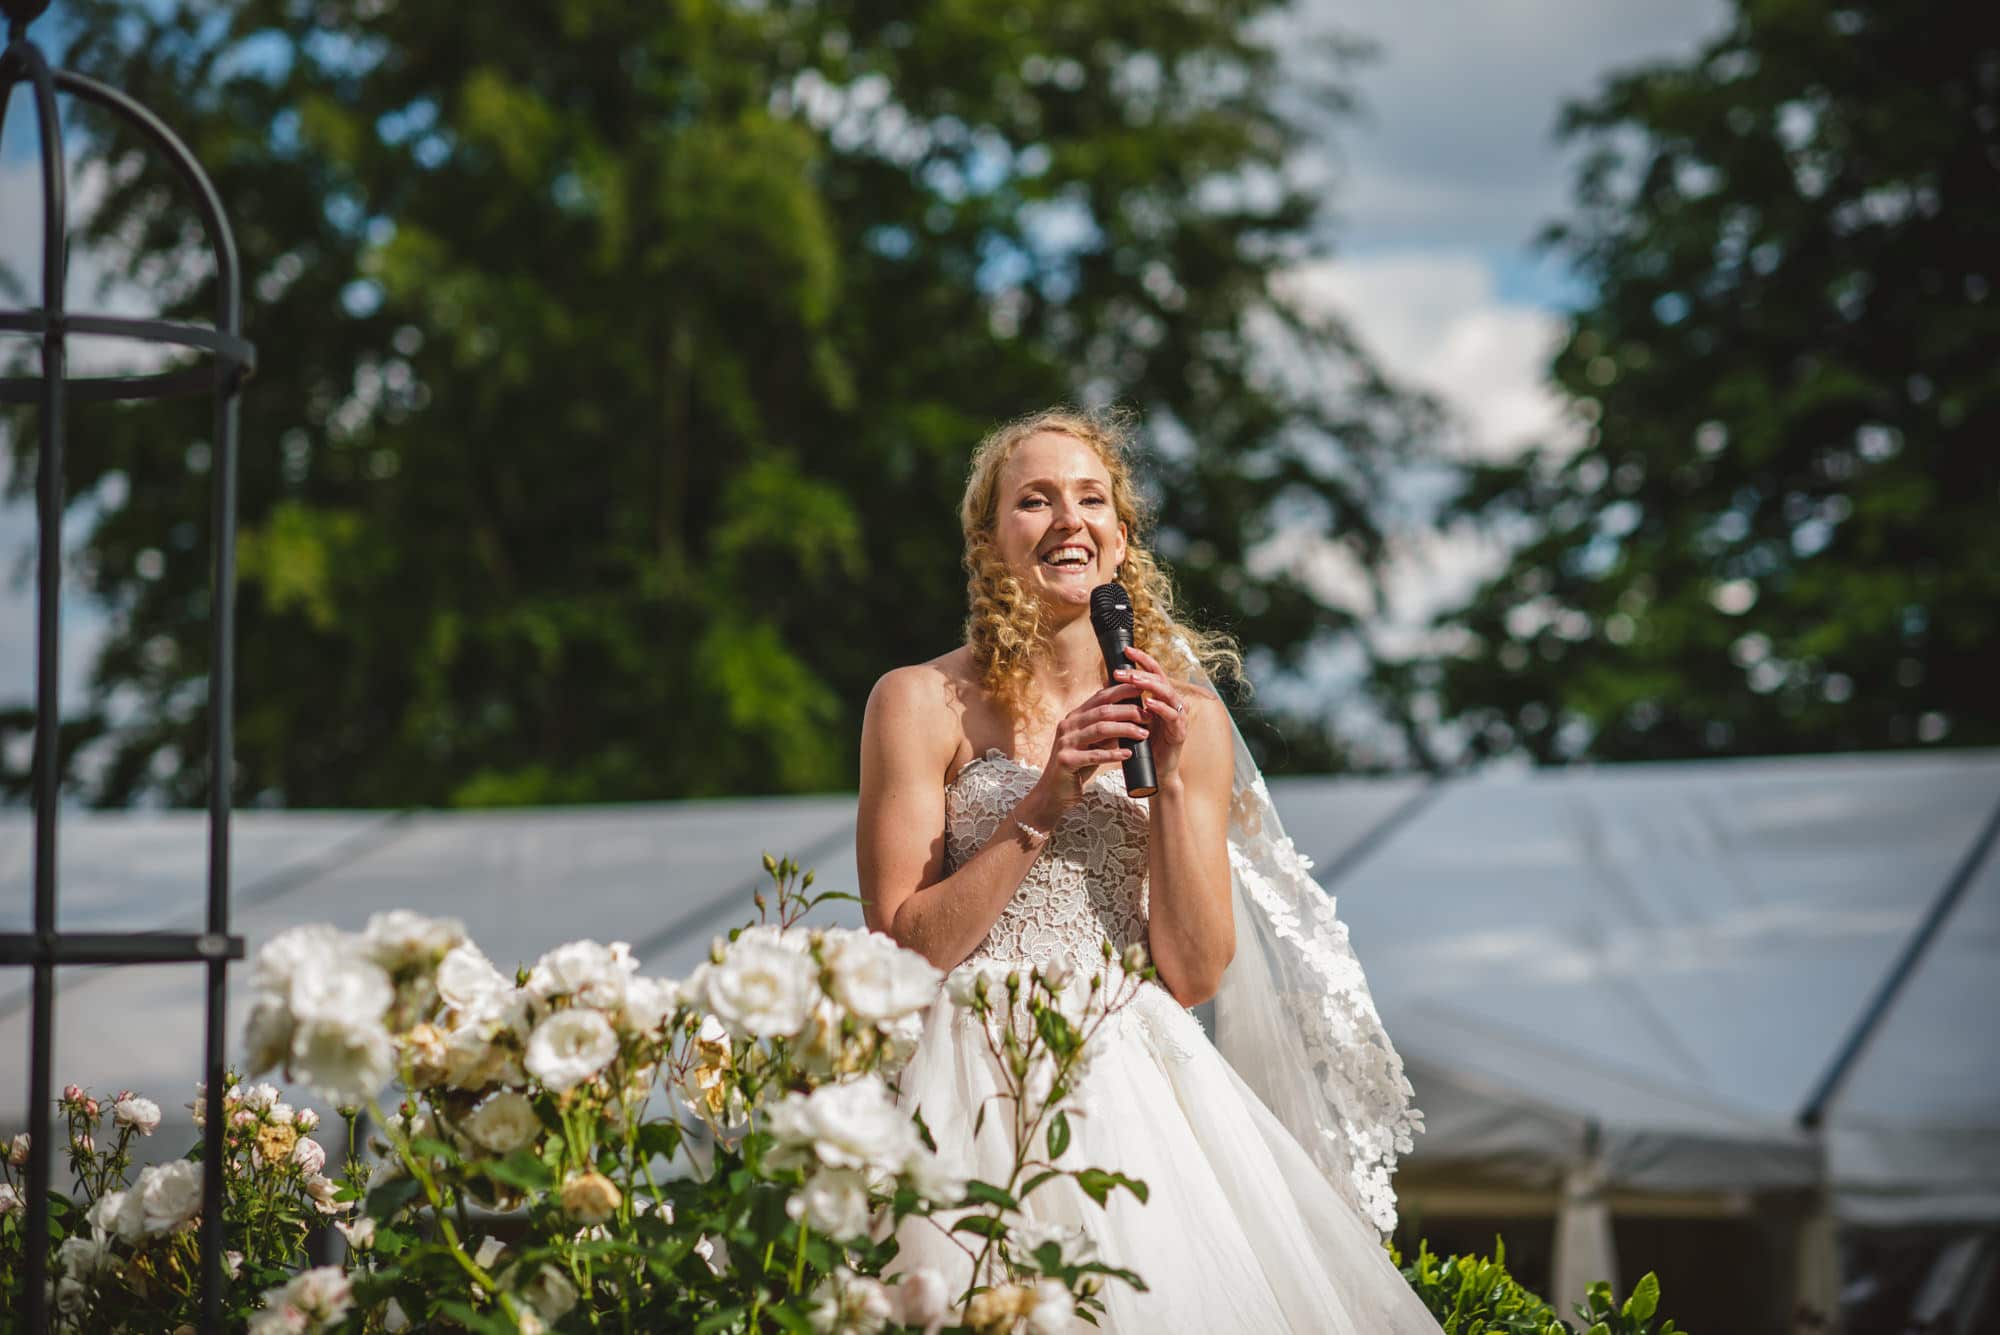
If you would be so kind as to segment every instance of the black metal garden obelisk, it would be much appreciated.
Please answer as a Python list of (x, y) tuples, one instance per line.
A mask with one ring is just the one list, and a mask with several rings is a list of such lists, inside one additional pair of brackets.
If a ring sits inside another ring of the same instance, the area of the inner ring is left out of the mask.
[[(213, 184), (182, 142), (149, 111), (122, 93), (74, 72), (52, 68), (27, 31), (49, 0), (0, 0), (8, 22), (7, 44), (0, 54), (0, 125), (14, 85), (28, 84), (36, 123), (42, 197), (40, 306), (0, 312), (0, 334), (25, 335), (39, 343), (40, 375), (0, 379), (0, 402), (30, 405), (36, 441), (38, 541), (36, 723), (32, 786), (35, 822), (32, 932), (0, 934), (0, 963), (32, 969), (32, 1036), (25, 1122), (32, 1136), (28, 1172), (25, 1328), (38, 1334), (48, 1329), (53, 1096), (51, 1068), (55, 970), (59, 965), (200, 963), (206, 971), (205, 1079), (211, 1098), (219, 1097), (223, 1074), (226, 963), (243, 956), (243, 942), (229, 933), (229, 825), (232, 772), (234, 566), (238, 396), (254, 365), (254, 349), (241, 335), (240, 273), (233, 237)], [(58, 751), (61, 524), (64, 509), (63, 456), (69, 401), (150, 399), (195, 394), (213, 396), (216, 463), (212, 476), (211, 669), (208, 684), (209, 849), (206, 931), (198, 932), (63, 933), (58, 926), (57, 846), (61, 763)], [(58, 92), (94, 104), (126, 123), (171, 163), (190, 193), (216, 261), (214, 326), (72, 313), (65, 304), (67, 196)], [(206, 356), (192, 365), (144, 375), (72, 379), (67, 364), (67, 339), (76, 333), (192, 348)], [(203, 1330), (221, 1331), (223, 1238), (222, 1117), (210, 1115), (204, 1125), (204, 1187), (200, 1232)]]

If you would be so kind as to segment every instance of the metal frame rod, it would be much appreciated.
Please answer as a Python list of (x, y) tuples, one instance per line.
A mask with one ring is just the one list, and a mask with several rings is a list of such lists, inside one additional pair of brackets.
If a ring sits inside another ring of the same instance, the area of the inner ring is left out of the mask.
[[(206, 968), (204, 1071), (209, 1097), (219, 1098), (224, 1073), (227, 965), (244, 954), (244, 942), (229, 933), (230, 819), (233, 789), (234, 603), (239, 411), (237, 396), (254, 367), (254, 347), (241, 336), (241, 273), (234, 237), (212, 182), (183, 142), (149, 110), (126, 95), (83, 75), (53, 69), (24, 31), (41, 6), (11, 3), (8, 43), (0, 55), (0, 129), (8, 94), (16, 83), (31, 83), (38, 124), (43, 190), (42, 304), (38, 310), (0, 313), (0, 333), (27, 333), (41, 344), (41, 377), (0, 379), (0, 401), (39, 404), (36, 736), (32, 785), (35, 809), (33, 932), (0, 934), (0, 965), (26, 965), (33, 970), (28, 1124), (26, 1326), (35, 1333), (48, 1330), (54, 971), (60, 965), (201, 962)], [(60, 602), (66, 413), (71, 392), (79, 400), (162, 398), (200, 390), (215, 394), (214, 445), (220, 456), (212, 490), (208, 785), (209, 853), (206, 932), (61, 933), (57, 927), (58, 817), (63, 768), (60, 739)], [(61, 128), (54, 95), (58, 90), (97, 104), (139, 129), (193, 191), (217, 262), (216, 327), (95, 315), (70, 316), (66, 311), (67, 199)], [(212, 365), (150, 375), (69, 379), (66, 343), (71, 333), (103, 334), (186, 346), (211, 355)], [(204, 1122), (201, 1225), (201, 1327), (219, 1333), (223, 1315), (223, 1118), (211, 1115)]]

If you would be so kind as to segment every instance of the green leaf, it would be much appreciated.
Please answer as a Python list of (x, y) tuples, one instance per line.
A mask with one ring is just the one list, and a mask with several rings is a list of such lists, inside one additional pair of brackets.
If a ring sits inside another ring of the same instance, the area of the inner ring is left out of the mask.
[(1021, 1207), (1016, 1197), (1000, 1187), (978, 1180), (971, 1180), (966, 1185), (966, 1198), (1008, 1209), (1017, 1210)]
[(950, 1231), (965, 1231), (984, 1237), (1005, 1237), (1008, 1231), (1008, 1225), (1002, 1220), (990, 1216), (970, 1215), (955, 1221)]
[(1030, 1178), (1020, 1190), (1019, 1195), (1024, 1200), (1028, 1197), (1039, 1187), (1052, 1178), (1069, 1175), (1063, 1170), (1051, 1168), (1043, 1171)]
[(935, 1153), (937, 1149), (936, 1141), (922, 1114), (921, 1106), (912, 1109), (912, 1119), (919, 1132), (920, 1138), (927, 1149)]
[(1149, 1190), (1145, 1183), (1122, 1174), (1088, 1167), (1076, 1174), (1080, 1187), (1100, 1205), (1106, 1204), (1110, 1191), (1118, 1187), (1126, 1188), (1143, 1203), (1148, 1200)]
[(405, 1175), (380, 1184), (370, 1190), (367, 1197), (366, 1213), (379, 1220), (388, 1218), (421, 1193), (420, 1183)]
[(1066, 1112), (1058, 1111), (1051, 1120), (1045, 1139), (1051, 1161), (1060, 1159), (1070, 1144), (1071, 1132)]
[(553, 1172), (531, 1149), (520, 1149), (502, 1159), (483, 1161), (476, 1166), (480, 1173), (500, 1183), (525, 1191), (540, 1191), (550, 1189), (556, 1181)]
[(1644, 1323), (1650, 1320), (1657, 1310), (1660, 1296), (1660, 1285), (1656, 1273), (1648, 1272), (1637, 1284), (1623, 1307), (1623, 1315), (1637, 1322)]

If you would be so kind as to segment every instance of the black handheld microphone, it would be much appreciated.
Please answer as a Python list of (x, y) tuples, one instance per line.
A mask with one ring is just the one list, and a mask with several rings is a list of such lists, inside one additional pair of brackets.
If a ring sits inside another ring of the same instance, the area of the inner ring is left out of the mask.
[[(1113, 581), (1094, 587), (1091, 596), (1091, 620), (1106, 662), (1107, 675), (1119, 668), (1132, 666), (1125, 652), (1132, 646), (1135, 621), (1128, 594), (1119, 582)], [(1122, 764), (1127, 794), (1134, 797), (1149, 797), (1158, 790), (1148, 739), (1123, 739), (1132, 753)]]

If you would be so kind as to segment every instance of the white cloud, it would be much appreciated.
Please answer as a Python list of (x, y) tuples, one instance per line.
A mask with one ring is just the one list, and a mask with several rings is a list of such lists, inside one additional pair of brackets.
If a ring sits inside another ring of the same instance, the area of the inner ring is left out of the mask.
[(1362, 117), (1342, 123), (1320, 171), (1334, 182), (1342, 243), (1356, 247), (1519, 247), (1567, 205), (1572, 159), (1551, 137), (1561, 102), (1589, 93), (1607, 70), (1649, 60), (1686, 57), (1728, 21), (1725, 0), (1388, 0), (1309, 0), (1296, 19), (1310, 31), (1338, 30), (1371, 39), (1381, 47), (1381, 57), (1355, 71), (1350, 81), (1363, 103)]
[(1285, 276), (1287, 293), (1307, 308), (1339, 315), (1393, 378), (1436, 394), (1457, 418), (1459, 446), (1485, 459), (1509, 457), (1531, 442), (1562, 444), (1571, 440), (1562, 417), (1560, 399), (1547, 387), (1545, 369), (1564, 324), (1561, 317), (1543, 308), (1500, 300), (1494, 273), (1478, 255), (1452, 250), (1404, 252), (1315, 262)]

